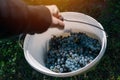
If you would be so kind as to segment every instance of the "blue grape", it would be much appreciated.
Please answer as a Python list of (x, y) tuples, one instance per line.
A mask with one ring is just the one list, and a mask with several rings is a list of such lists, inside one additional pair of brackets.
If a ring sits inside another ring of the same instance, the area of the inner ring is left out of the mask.
[(99, 52), (101, 48), (101, 46), (98, 40), (96, 39), (94, 39), (88, 36), (84, 33), (80, 33), (70, 32), (70, 36), (64, 37), (60, 36), (58, 37), (54, 36), (50, 39), (49, 44), (49, 49), (47, 53), (46, 63), (46, 67), (55, 72), (60, 73), (69, 72), (77, 70), (85, 66), (91, 62), (91, 61), (95, 59)]

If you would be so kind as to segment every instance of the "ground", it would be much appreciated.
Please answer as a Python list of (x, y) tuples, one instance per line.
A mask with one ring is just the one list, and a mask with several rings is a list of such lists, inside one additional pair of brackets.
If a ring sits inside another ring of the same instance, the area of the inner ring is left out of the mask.
[(72, 77), (62, 78), (58, 78), (47, 76), (36, 71), (32, 68), (29, 65), (26, 61), (24, 57), (23, 51), (20, 47), (18, 43), (18, 39), (17, 37), (13, 38), (9, 38), (2, 40), (0, 40), (0, 80), (120, 80), (120, 1), (118, 0), (23, 0), (28, 4), (36, 5), (43, 4), (55, 4), (59, 7), (60, 11), (71, 11), (80, 12), (88, 15), (91, 16), (100, 22), (103, 26), (105, 30), (108, 35), (107, 40), (107, 48), (103, 57), (101, 60), (94, 69), (86, 73), (86, 77), (83, 76), (85, 75), (79, 75)]

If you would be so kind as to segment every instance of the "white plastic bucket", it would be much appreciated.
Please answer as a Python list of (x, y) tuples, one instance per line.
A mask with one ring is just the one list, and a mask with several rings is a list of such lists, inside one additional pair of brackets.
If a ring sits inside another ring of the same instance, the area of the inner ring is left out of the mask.
[[(65, 25), (65, 30), (71, 29), (71, 30), (73, 29), (78, 30), (82, 32), (91, 33), (96, 35), (101, 43), (102, 46), (100, 51), (97, 57), (91, 62), (84, 67), (79, 69), (78, 70), (66, 73), (57, 73), (50, 70), (46, 67), (45, 66), (45, 61), (44, 61), (46, 57), (47, 50), (48, 44), (48, 42), (52, 35), (56, 34), (60, 34), (63, 33), (63, 30), (60, 30), (56, 28), (51, 28), (49, 29), (45, 32), (41, 34), (30, 35), (26, 35), (23, 46), (25, 58), (27, 61), (33, 68), (41, 73), (52, 76), (57, 77), (66, 77), (73, 76), (79, 74), (81, 74), (89, 70), (93, 67), (99, 62), (103, 55), (105, 51), (107, 43), (106, 34), (104, 31), (90, 25), (85, 24), (81, 23), (77, 23), (73, 22), (64, 21)], [(91, 17), (87, 15), (81, 13), (71, 12), (63, 12), (62, 15), (65, 19), (67, 19), (81, 21), (86, 22), (97, 26), (102, 29), (103, 29), (102, 25), (94, 19)]]

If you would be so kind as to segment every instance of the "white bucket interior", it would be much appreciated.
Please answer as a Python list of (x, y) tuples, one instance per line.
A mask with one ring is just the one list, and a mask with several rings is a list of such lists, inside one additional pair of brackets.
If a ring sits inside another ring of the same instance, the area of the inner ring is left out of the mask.
[[(106, 36), (105, 32), (99, 29), (86, 24), (71, 22), (64, 21), (66, 22), (64, 22), (65, 24), (65, 30), (71, 29), (72, 30), (83, 32), (88, 34), (89, 36), (89, 33), (93, 34), (92, 37), (93, 37), (97, 36), (102, 46), (101, 50), (98, 56), (90, 63), (84, 67), (75, 71), (66, 73), (57, 73), (52, 71), (45, 67), (45, 61), (44, 61), (46, 57), (47, 50), (49, 39), (53, 36), (51, 35), (59, 34), (63, 33), (63, 30), (60, 30), (56, 28), (50, 28), (45, 32), (41, 34), (29, 35), (26, 36), (24, 42), (24, 51), (25, 57), (28, 62), (33, 68), (42, 73), (48, 75), (58, 77), (65, 77), (72, 76), (83, 73), (84, 72), (88, 70), (98, 63), (99, 61), (102, 57), (106, 48), (107, 40), (106, 41)], [(69, 19), (74, 20), (81, 21), (93, 24), (103, 29), (102, 25), (96, 21), (96, 20), (87, 15), (81, 14), (83, 13), (68, 12), (64, 12), (63, 14), (62, 12), (62, 16), (66, 19)]]

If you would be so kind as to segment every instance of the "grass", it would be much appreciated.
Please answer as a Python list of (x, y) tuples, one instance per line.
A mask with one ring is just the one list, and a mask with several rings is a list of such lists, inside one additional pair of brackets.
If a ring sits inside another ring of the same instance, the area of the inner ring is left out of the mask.
[[(29, 4), (37, 5), (40, 4), (55, 4), (59, 7), (61, 11), (75, 11), (84, 13), (89, 15), (93, 17), (100, 22), (103, 26), (108, 35), (107, 41), (108, 39), (107, 47), (106, 51), (102, 59), (98, 65), (92, 70), (86, 73), (87, 77), (84, 77), (84, 75), (79, 75), (72, 77), (63, 78), (59, 78), (48, 76), (47, 76), (36, 71), (32, 68), (29, 65), (26, 61), (24, 57), (23, 50), (19, 47), (18, 42), (18, 38), (10, 38), (2, 40), (1, 38), (0, 43), (0, 80), (120, 80), (120, 20), (120, 1), (118, 0), (34, 0), (34, 2), (31, 1), (33, 0), (23, 0), (25, 1)], [(66, 3), (62, 6), (61, 5), (62, 3)], [(73, 4), (72, 6), (70, 5)], [(84, 4), (81, 4), (82, 3)]]

